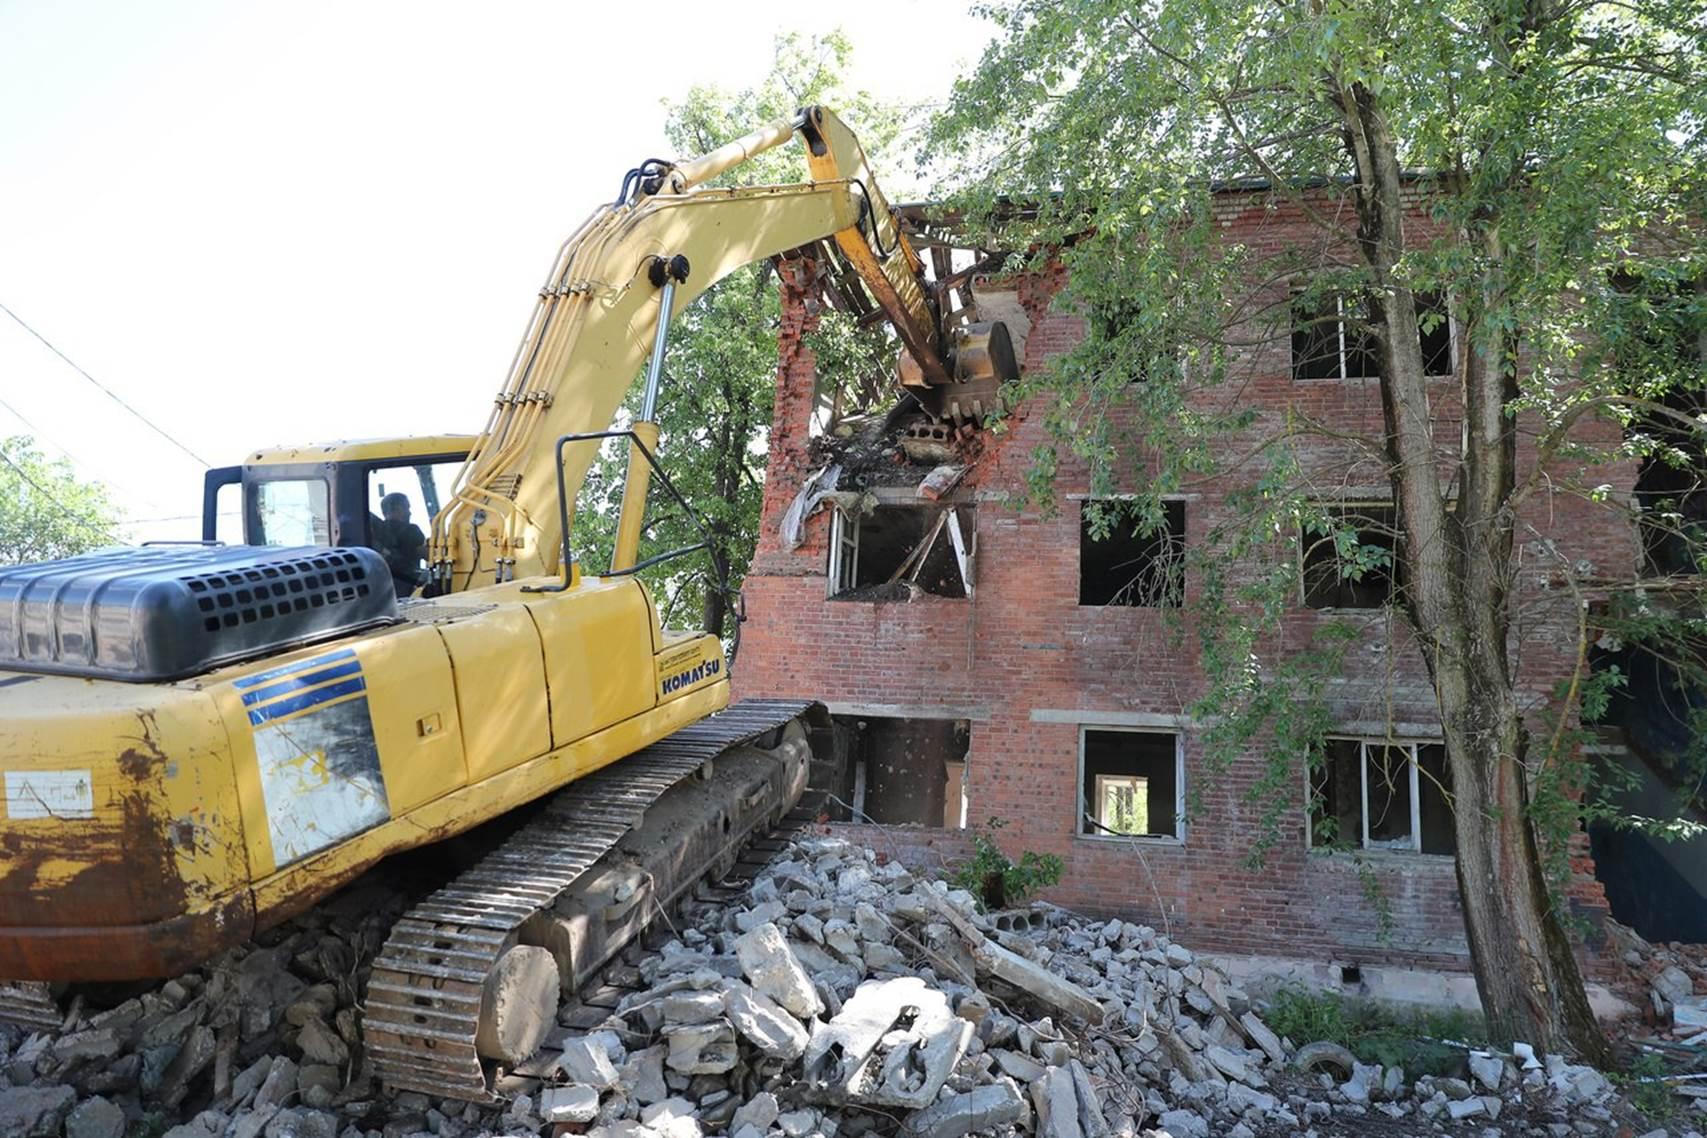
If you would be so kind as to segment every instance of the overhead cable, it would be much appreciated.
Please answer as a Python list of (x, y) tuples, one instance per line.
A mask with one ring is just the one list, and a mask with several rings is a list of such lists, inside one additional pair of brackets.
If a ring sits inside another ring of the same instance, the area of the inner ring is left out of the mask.
[(178, 449), (205, 467), (212, 465), (200, 456), (96, 379), (3, 303), (0, 303), (0, 309), (92, 384), (128, 412)]

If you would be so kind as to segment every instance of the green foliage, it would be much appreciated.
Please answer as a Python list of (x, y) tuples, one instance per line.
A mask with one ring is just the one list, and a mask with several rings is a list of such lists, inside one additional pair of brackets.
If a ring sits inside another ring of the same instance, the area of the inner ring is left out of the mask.
[(1343, 1045), (1363, 1062), (1402, 1066), (1408, 1076), (1461, 1074), (1466, 1050), (1461, 1044), (1477, 1045), (1486, 1042), (1485, 1028), (1478, 1016), (1458, 1009), (1428, 1009), (1400, 1010), (1374, 1001), (1354, 999), (1292, 985), (1275, 992), (1262, 1014), (1267, 1027), (1299, 1046), (1322, 1040)]
[(1670, 1085), (1664, 1079), (1679, 1073), (1663, 1056), (1650, 1052), (1638, 1052), (1623, 1071), (1610, 1073), (1610, 1080), (1624, 1089), (1628, 1102), (1652, 1122), (1664, 1122), (1677, 1112), (1677, 1101)]
[(0, 551), (0, 564), (14, 564), (55, 559), (118, 543), (118, 512), (104, 486), (79, 479), (67, 460), (48, 460), (28, 437), (16, 436), (0, 441)]
[(986, 827), (973, 834), (974, 856), (956, 868), (953, 879), (955, 885), (974, 894), (987, 909), (1001, 909), (1018, 903), (1032, 893), (1056, 884), (1064, 871), (1064, 863), (1058, 855), (1024, 851), (1016, 864), (997, 845), (996, 834), (1006, 823), (998, 817), (990, 817)]
[[(1520, 728), (1471, 718), (1522, 704), (1511, 679), (1468, 648), (1491, 630), (1517, 650), (1524, 613), (1513, 601), (1541, 571), (1576, 580), (1608, 569), (1584, 564), (1573, 538), (1526, 529), (1549, 495), (1572, 494), (1620, 511), (1611, 464), (1650, 459), (1676, 465), (1698, 491), (1706, 474), (1707, 377), (1697, 345), (1707, 324), (1703, 244), (1706, 2), (1557, 5), (1528, 0), (1228, 5), (1209, 0), (1012, 0), (987, 7), (998, 31), (977, 69), (961, 79), (930, 137), (963, 215), (1023, 267), (1066, 270), (1057, 306), (1087, 319), (1086, 337), (1022, 384), (1027, 415), (1045, 431), (1028, 489), (1047, 502), (1060, 472), (1086, 469), (1091, 495), (1136, 491), (1143, 520), (1169, 495), (1196, 494), (1216, 520), (1191, 546), (1182, 636), (1195, 637), (1205, 683), (1183, 709), (1203, 724), (1206, 774), (1260, 752), (1264, 774), (1246, 793), (1255, 858), (1296, 829), (1301, 764), (1333, 725), (1325, 686), (1355, 644), (1362, 672), (1398, 671), (1398, 653), (1478, 679), (1438, 689), (1453, 759), (1478, 771), (1525, 759), (1520, 747), (1480, 745)], [(1398, 289), (1446, 298), (1463, 383), (1485, 371), (1491, 397), (1469, 404), (1463, 425), (1436, 431), (1439, 407), (1371, 431), (1251, 395), (1250, 360), (1285, 354), (1296, 311), (1341, 311), (1377, 343), (1375, 399), (1423, 372), (1422, 349), (1391, 337)], [(1558, 887), (1566, 839), (1584, 821), (1586, 772), (1565, 731), (1538, 745), (1535, 824)], [(1298, 620), (1300, 542), (1328, 541), (1346, 579), (1393, 572), (1402, 585), (1392, 608)], [(1386, 550), (1320, 508), (1358, 485), (1383, 484), (1417, 509), (1400, 528), (1446, 513), (1439, 541)], [(1295, 241), (1242, 240), (1216, 211), (1218, 187), (1242, 185)], [(1405, 248), (1389, 257), (1378, 221), (1404, 211), (1401, 188), (1425, 193), (1430, 223), (1406, 222)], [(1684, 565), (1707, 563), (1681, 494), (1673, 507)], [(1515, 1005), (1488, 1011), (1515, 1026), (1531, 1013)], [(1485, 681), (1504, 699), (1464, 706)], [(1379, 168), (1423, 172), (1405, 182), (1376, 176)], [(1505, 921), (1471, 943), (1503, 944)]]
[[(734, 589), (745, 576), (757, 537), (776, 378), (779, 301), (774, 275), (768, 262), (739, 268), (697, 299), (671, 323), (658, 413), (661, 460), (667, 473), (711, 532), (713, 565), (703, 555), (669, 562), (641, 574), (657, 595), (666, 622), (676, 627), (702, 627), (728, 637), (734, 634), (728, 598), (713, 586), (720, 570)], [(840, 32), (817, 37), (779, 36), (772, 71), (754, 86), (737, 91), (700, 86), (667, 105), (666, 136), (679, 157), (696, 156), (814, 102), (831, 106), (856, 128), (868, 153), (879, 157), (900, 131), (900, 116), (870, 95), (846, 86), (852, 44)], [(589, 572), (602, 572), (609, 563), (622, 489), (627, 448), (608, 444), (591, 470), (576, 507), (575, 548)], [(701, 539), (699, 530), (654, 478), (640, 556), (693, 545)], [(768, 151), (726, 173), (713, 185), (785, 183), (807, 179), (803, 148), (791, 143)], [(841, 363), (840, 375), (859, 374), (850, 364), (870, 336), (828, 319), (818, 341)], [(644, 371), (636, 379), (617, 418), (620, 424), (637, 419), (644, 391)]]

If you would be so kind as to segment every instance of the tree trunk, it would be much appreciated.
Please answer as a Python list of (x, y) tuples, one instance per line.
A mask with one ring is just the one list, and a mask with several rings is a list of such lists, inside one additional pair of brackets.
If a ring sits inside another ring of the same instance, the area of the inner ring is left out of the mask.
[[(1607, 1045), (1590, 1011), (1576, 957), (1546, 884), (1528, 807), (1524, 726), (1509, 662), (1509, 581), (1514, 543), (1509, 499), (1514, 479), (1517, 436), (1505, 410), (1514, 380), (1502, 342), (1465, 351), (1464, 387), (1466, 446), (1453, 480), (1460, 489), (1455, 509), (1450, 509), (1441, 475), (1413, 295), (1394, 272), (1404, 248), (1402, 184), (1397, 148), (1375, 95), (1359, 85), (1334, 91), (1345, 124), (1347, 148), (1358, 170), (1359, 249), (1370, 272), (1370, 319), (1380, 342), (1383, 405), (1394, 495), (1400, 519), (1406, 607), (1436, 693), (1453, 783), (1458, 878), (1469, 945), (1483, 1010), (1494, 1039), (1527, 1041), (1545, 1052), (1573, 1053), (1597, 1064), (1607, 1058)], [(1497, 265), (1497, 230), (1489, 229), (1481, 250)]]

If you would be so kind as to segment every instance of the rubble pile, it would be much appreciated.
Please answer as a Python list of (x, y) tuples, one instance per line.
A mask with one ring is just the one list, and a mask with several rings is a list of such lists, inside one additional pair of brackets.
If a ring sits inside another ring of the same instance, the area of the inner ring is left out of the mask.
[(1030, 1133), (1042, 1138), (1176, 1138), (1331, 1133), (1485, 1133), (1489, 1125), (1549, 1138), (1614, 1132), (1616, 1091), (1604, 1075), (1553, 1057), (1472, 1055), (1465, 1078), (1408, 1078), (1400, 1068), (1365, 1065), (1331, 1043), (1298, 1048), (1267, 1028), (1248, 995), (1212, 964), (1153, 929), (1117, 920), (1090, 920), (1050, 906), (980, 915), (971, 896), (837, 840), (800, 841), (756, 881), (743, 906), (705, 907), (642, 967), (646, 988), (625, 999), (599, 1029), (567, 1041), (557, 1085), (513, 1104), (511, 1120), (589, 1127), (591, 1138), (856, 1138), (871, 1133), (933, 1138)]
[(1627, 927), (1608, 921), (1608, 927), (1634, 980), (1632, 995), (1660, 1040), (1674, 1040), (1685, 1048), (1707, 1048), (1707, 945), (1672, 943), (1654, 945)]
[(375, 881), (351, 888), (293, 922), (194, 971), (98, 1011), (83, 995), (72, 998), (62, 1033), (32, 1033), (0, 1023), (0, 1138), (117, 1138), (141, 1132), (173, 1138), (327, 1138), (359, 1138), (365, 1120), (395, 1113), (360, 1067), (359, 996), (370, 962), (405, 905), (402, 892)]
[(1085, 918), (1050, 906), (980, 914), (971, 896), (836, 839), (799, 840), (766, 868), (738, 904), (689, 902), (673, 917), (672, 938), (629, 970), (636, 984), (601, 1023), (571, 1001), (556, 1028), (544, 1053), (497, 1078), (498, 1103), (479, 1105), (382, 1091), (363, 1068), (358, 1004), (366, 969), (403, 902), (386, 889), (356, 887), (266, 938), (179, 979), (95, 1012), (74, 1003), (61, 1034), (0, 1027), (0, 1138), (410, 1138), (586, 1134), (590, 1138), (963, 1138), (970, 1135), (1100, 1138), (1385, 1134), (1567, 1135), (1613, 1133), (1629, 1116), (1606, 1077), (1552, 1057), (1472, 1053), (1458, 1076), (1410, 1078), (1400, 1068), (1365, 1065), (1339, 1046), (1277, 1037), (1249, 996), (1214, 965), (1149, 926)]

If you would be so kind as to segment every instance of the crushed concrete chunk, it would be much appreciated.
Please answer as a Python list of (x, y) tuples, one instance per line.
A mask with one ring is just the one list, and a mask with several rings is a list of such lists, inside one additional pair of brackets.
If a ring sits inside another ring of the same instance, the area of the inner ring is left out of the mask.
[(790, 1061), (801, 1058), (809, 1038), (807, 1030), (778, 1004), (762, 993), (738, 981), (727, 981), (723, 1001), (729, 1020), (737, 1032), (751, 1042), (768, 1057)]
[(744, 1127), (751, 1127), (761, 1134), (768, 1130), (777, 1120), (780, 1114), (779, 1102), (776, 1095), (770, 1092), (761, 1092), (736, 1110), (729, 1124), (731, 1134), (737, 1133)]
[(1024, 1098), (1012, 1082), (1004, 1080), (966, 1093), (950, 1095), (909, 1116), (902, 1125), (901, 1133), (912, 1138), (961, 1138), (974, 1132), (1000, 1132), (1008, 1126), (1024, 1126), (1029, 1112)]
[(752, 986), (801, 1019), (812, 1019), (824, 1009), (811, 981), (775, 923), (767, 922), (748, 931), (736, 940), (735, 947), (742, 969)]
[(804, 1078), (813, 1092), (826, 1100), (919, 1108), (931, 1103), (964, 1054), (972, 1036), (972, 1025), (954, 1015), (943, 992), (929, 989), (921, 978), (910, 976), (861, 984), (834, 1019), (815, 1026), (804, 1055)]
[(719, 1074), (733, 1069), (739, 1058), (735, 1032), (727, 1022), (719, 1021), (710, 1024), (688, 1025), (676, 1029), (667, 1034), (669, 1048), (665, 1063), (672, 1070), (690, 1075), (707, 1074)]
[(1071, 1071), (1063, 1067), (1052, 1067), (1045, 1071), (1043, 1076), (1031, 1084), (1030, 1091), (1036, 1117), (1036, 1132), (1039, 1138), (1085, 1138), (1080, 1122), (1079, 1100)]
[(619, 1077), (603, 1042), (584, 1036), (565, 1041), (559, 1064), (570, 1082), (589, 1086), (601, 1091), (616, 1086)]
[(539, 1113), (548, 1123), (584, 1123), (593, 1121), (598, 1114), (600, 1103), (599, 1091), (593, 1087), (576, 1084), (550, 1087), (540, 1091), (539, 1104)]
[(1162, 1113), (1158, 1119), (1159, 1128), (1165, 1131), (1173, 1138), (1209, 1138), (1209, 1124), (1201, 1116), (1190, 1111), (1177, 1109)]

